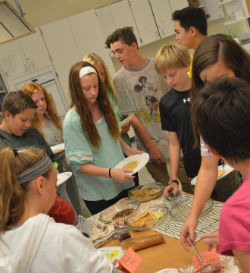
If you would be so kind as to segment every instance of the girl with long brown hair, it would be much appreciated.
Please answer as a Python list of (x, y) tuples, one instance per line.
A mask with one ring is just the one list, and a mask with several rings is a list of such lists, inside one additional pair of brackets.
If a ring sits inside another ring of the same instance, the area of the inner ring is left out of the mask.
[[(240, 78), (250, 85), (250, 56), (238, 43), (228, 36), (221, 34), (210, 36), (203, 40), (195, 51), (192, 70), (193, 70), (192, 80), (191, 105), (196, 101), (197, 96), (206, 84), (216, 78), (223, 77), (236, 77)], [(202, 160), (200, 169), (197, 177), (193, 201), (190, 213), (188, 218), (181, 229), (181, 241), (185, 248), (189, 245), (186, 239), (189, 235), (193, 240), (195, 237), (195, 230), (198, 223), (198, 219), (201, 212), (212, 192), (216, 194), (215, 199), (222, 201), (224, 201), (236, 191), (240, 185), (240, 177), (236, 172), (232, 172), (217, 182), (218, 166), (219, 157), (213, 154), (199, 135), (194, 118), (193, 119), (193, 126), (197, 144), (200, 144)]]
[(72, 66), (69, 76), (69, 86), (72, 103), (71, 108), (66, 115), (63, 126), (66, 156), (73, 169), (79, 185), (84, 200), (91, 213), (96, 213), (113, 204), (121, 198), (126, 197), (129, 189), (134, 186), (133, 177), (128, 170), (114, 168), (124, 157), (122, 151), (127, 155), (136, 154), (141, 152), (128, 146), (120, 137), (119, 127), (107, 95), (103, 87), (103, 84), (95, 68), (90, 64), (86, 62), (78, 62)]
[(0, 272), (6, 272), (33, 273), (38, 272), (42, 273), (49, 272), (91, 272), (95, 273), (106, 272), (117, 272), (110, 261), (100, 252), (95, 249), (91, 241), (83, 235), (75, 226), (57, 223), (50, 217), (46, 215), (55, 202), (57, 194), (56, 195), (57, 174), (52, 162), (43, 150), (35, 148), (30, 148), (18, 150), (13, 150), (10, 146), (0, 151), (0, 218), (0, 251), (1, 255)]
[[(95, 53), (89, 53), (84, 55), (82, 61), (87, 62), (94, 66), (98, 73), (103, 84), (113, 110), (118, 123), (120, 123), (121, 119), (125, 119), (128, 115), (121, 117), (120, 115), (118, 107), (119, 97), (118, 93), (115, 87), (111, 76), (107, 66), (104, 61), (100, 56)], [(128, 132), (130, 128), (130, 123), (127, 123), (121, 127), (121, 138), (130, 146), (132, 146), (130, 140), (130, 138)], [(134, 181), (136, 186), (140, 185), (139, 184), (139, 180), (138, 173), (136, 173), (135, 176)]]

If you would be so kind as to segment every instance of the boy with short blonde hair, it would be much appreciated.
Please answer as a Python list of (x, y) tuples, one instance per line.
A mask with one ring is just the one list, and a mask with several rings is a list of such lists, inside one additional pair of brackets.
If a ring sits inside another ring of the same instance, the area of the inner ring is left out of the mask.
[(191, 179), (196, 176), (199, 170), (201, 160), (199, 148), (194, 148), (194, 138), (190, 116), (190, 98), (191, 80), (187, 74), (190, 63), (190, 57), (188, 51), (184, 46), (176, 44), (170, 44), (162, 47), (157, 53), (155, 57), (155, 67), (157, 72), (162, 76), (165, 81), (171, 88), (169, 92), (161, 98), (159, 106), (160, 110), (161, 122), (162, 129), (168, 131), (169, 139), (170, 143), (169, 147), (170, 163), (170, 183), (165, 189), (164, 193), (166, 197), (171, 189), (175, 195), (178, 189), (177, 171), (178, 169), (181, 149), (183, 153), (183, 160), (187, 178), (186, 180), (181, 181), (183, 190), (192, 194), (192, 188), (190, 183)]
[(157, 71), (159, 74), (163, 74), (168, 68), (178, 67), (179, 68), (187, 67), (190, 63), (190, 57), (188, 51), (188, 49), (181, 45), (175, 44), (170, 44), (162, 47), (157, 53), (155, 57), (155, 67)]

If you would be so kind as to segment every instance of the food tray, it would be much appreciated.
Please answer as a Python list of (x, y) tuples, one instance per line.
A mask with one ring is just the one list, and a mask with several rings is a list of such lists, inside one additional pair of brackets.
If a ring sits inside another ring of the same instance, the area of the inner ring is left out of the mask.
[(140, 208), (134, 213), (128, 216), (127, 221), (128, 227), (133, 230), (137, 230), (138, 231), (152, 228), (153, 226), (160, 225), (161, 222), (164, 221), (164, 217), (168, 212), (168, 210), (166, 206), (151, 206), (153, 207), (145, 208)]
[[(192, 201), (192, 197), (183, 195), (181, 195), (181, 196), (173, 198), (170, 202), (170, 215), (175, 221), (184, 223), (188, 217), (191, 209)], [(200, 215), (200, 217), (203, 217), (207, 215), (212, 209), (214, 203), (212, 199), (209, 199), (205, 205), (205, 206)]]
[(153, 184), (149, 184), (138, 186), (132, 189), (128, 192), (128, 197), (131, 199), (141, 202), (146, 202), (159, 197), (163, 193), (164, 189), (164, 187), (162, 184), (156, 183), (151, 183)]
[(131, 200), (127, 198), (123, 198), (125, 199), (122, 199), (118, 202), (112, 206), (106, 209), (100, 213), (100, 220), (106, 224), (108, 224), (114, 222), (114, 223), (119, 221), (122, 220), (126, 221), (126, 220), (129, 215), (137, 210), (139, 206), (139, 202), (135, 201), (136, 200)]

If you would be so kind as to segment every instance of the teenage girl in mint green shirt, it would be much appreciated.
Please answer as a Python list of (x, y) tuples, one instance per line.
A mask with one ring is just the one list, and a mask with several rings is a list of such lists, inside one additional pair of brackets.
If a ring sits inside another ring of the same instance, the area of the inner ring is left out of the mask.
[(75, 174), (84, 200), (87, 206), (92, 213), (96, 213), (102, 210), (116, 202), (122, 197), (126, 197), (129, 189), (134, 186), (133, 177), (128, 170), (114, 168), (124, 157), (123, 153), (130, 155), (142, 152), (132, 148), (121, 139), (118, 124), (116, 120), (114, 112), (95, 68), (88, 63), (84, 62), (79, 62), (71, 67), (69, 78), (69, 84), (72, 101), (72, 107), (66, 115), (63, 125), (66, 157), (73, 169)]

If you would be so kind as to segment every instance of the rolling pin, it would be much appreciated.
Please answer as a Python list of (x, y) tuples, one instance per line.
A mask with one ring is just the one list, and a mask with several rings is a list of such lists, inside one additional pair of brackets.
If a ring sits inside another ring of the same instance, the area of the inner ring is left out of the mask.
[(151, 235), (146, 237), (140, 238), (130, 238), (123, 241), (121, 246), (123, 250), (127, 250), (130, 247), (135, 251), (149, 247), (159, 244), (164, 243), (164, 239), (162, 235), (163, 234), (154, 234), (156, 235)]

